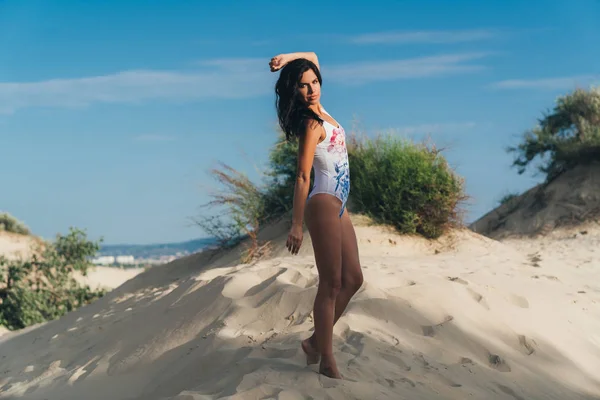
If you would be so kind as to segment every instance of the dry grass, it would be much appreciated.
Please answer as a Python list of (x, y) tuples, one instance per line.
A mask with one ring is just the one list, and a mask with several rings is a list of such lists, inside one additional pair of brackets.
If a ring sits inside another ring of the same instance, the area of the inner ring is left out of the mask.
[(217, 246), (221, 249), (230, 248), (239, 244), (246, 238), (250, 240), (245, 244), (246, 248), (242, 255), (241, 262), (246, 263), (254, 262), (269, 253), (269, 243), (260, 241), (258, 237), (258, 232), (266, 214), (264, 208), (263, 191), (256, 185), (243, 173), (220, 161), (218, 166), (209, 171), (210, 175), (220, 184), (221, 189), (210, 194), (212, 199), (201, 207), (212, 209), (217, 214), (208, 216), (204, 215), (193, 220), (206, 232), (217, 239)]

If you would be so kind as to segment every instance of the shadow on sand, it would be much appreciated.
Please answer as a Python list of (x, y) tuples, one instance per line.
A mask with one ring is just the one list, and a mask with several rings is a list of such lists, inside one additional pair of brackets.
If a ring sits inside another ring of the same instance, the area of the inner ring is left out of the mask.
[[(363, 288), (336, 327), (335, 353), (345, 381), (335, 381), (318, 375), (315, 368), (305, 366), (298, 343), (310, 330), (310, 310), (315, 291), (315, 279), (298, 275), (291, 281), (280, 278), (286, 273), (285, 258), (272, 268), (271, 278), (249, 286), (237, 299), (223, 295), (234, 274), (213, 274), (213, 278), (202, 280), (200, 273), (237, 264), (236, 256), (216, 257), (208, 252), (198, 254), (147, 270), (94, 303), (73, 312), (60, 319), (0, 339), (0, 399), (58, 400), (83, 399), (147, 400), (162, 399), (184, 400), (237, 398), (252, 399), (282, 398), (379, 399), (524, 399), (589, 400), (599, 398), (570, 387), (565, 381), (580, 380), (600, 391), (600, 384), (571, 361), (567, 355), (542, 340), (517, 337), (505, 339), (514, 342), (521, 355), (503, 354), (504, 350), (486, 339), (462, 330), (449, 315), (444, 321), (430, 321), (406, 301), (394, 296), (385, 299), (366, 296)], [(379, 321), (380, 330), (353, 331), (349, 315)], [(261, 322), (254, 319), (255, 312), (243, 311), (260, 307), (263, 318), (272, 322), (273, 330), (260, 330)], [(411, 344), (422, 343), (418, 350)]]

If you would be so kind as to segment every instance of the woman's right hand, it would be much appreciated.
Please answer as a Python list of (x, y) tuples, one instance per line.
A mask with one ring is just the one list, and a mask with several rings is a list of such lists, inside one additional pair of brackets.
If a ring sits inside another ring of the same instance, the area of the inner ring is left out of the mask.
[(298, 254), (298, 252), (302, 244), (303, 238), (303, 230), (301, 225), (293, 224), (290, 230), (286, 244), (287, 249), (294, 255)]
[(274, 56), (270, 61), (269, 64), (271, 71), (271, 72), (275, 72), (282, 68), (287, 64), (286, 55), (284, 54)]
[(280, 54), (275, 56), (271, 59), (269, 63), (271, 71), (274, 72), (279, 70), (289, 63), (299, 58), (303, 58), (307, 59), (311, 61), (316, 65), (317, 69), (320, 69), (319, 63), (317, 55), (313, 52), (298, 52), (294, 53), (290, 53)]

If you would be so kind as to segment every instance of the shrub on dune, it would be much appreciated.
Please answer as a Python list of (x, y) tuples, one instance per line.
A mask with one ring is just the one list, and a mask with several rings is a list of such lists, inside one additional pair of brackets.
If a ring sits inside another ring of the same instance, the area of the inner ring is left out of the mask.
[(427, 238), (437, 238), (451, 226), (459, 221), (459, 204), (465, 199), (462, 179), (453, 172), (445, 159), (437, 149), (424, 143), (415, 143), (408, 140), (391, 136), (379, 136), (375, 138), (352, 139), (348, 145), (350, 161), (351, 197), (353, 211), (366, 214), (378, 222), (392, 225), (402, 234), (419, 234)]

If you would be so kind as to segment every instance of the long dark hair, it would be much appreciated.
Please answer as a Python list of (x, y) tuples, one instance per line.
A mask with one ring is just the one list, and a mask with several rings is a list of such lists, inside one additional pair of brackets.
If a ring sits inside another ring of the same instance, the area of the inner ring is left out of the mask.
[(322, 84), (322, 78), (319, 70), (314, 63), (306, 59), (301, 58), (290, 62), (281, 69), (280, 75), (275, 86), (276, 100), (276, 108), (278, 116), (279, 124), (285, 134), (288, 141), (303, 135), (305, 131), (305, 125), (310, 118), (322, 124), (323, 120), (300, 99), (298, 92), (298, 85), (303, 75), (307, 70), (312, 69), (316, 76), (320, 84)]

